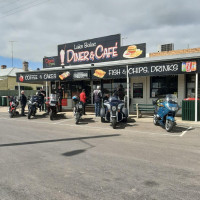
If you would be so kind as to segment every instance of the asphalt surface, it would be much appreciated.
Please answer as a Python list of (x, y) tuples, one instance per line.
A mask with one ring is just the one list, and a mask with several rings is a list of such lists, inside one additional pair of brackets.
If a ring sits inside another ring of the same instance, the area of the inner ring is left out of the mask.
[(200, 200), (200, 128), (185, 124), (177, 124), (172, 133), (167, 133), (162, 127), (153, 125), (152, 119), (148, 120), (138, 119), (131, 117), (126, 124), (120, 123), (114, 131), (109, 123), (101, 123), (99, 118), (94, 117), (92, 114), (84, 116), (79, 125), (75, 125), (72, 113), (59, 113), (56, 120), (50, 121), (49, 116), (44, 113), (39, 113), (36, 117), (29, 120), (25, 117), (18, 116), (14, 118), (10, 119), (7, 112), (0, 112), (0, 200), (67, 200), (93, 200), (99, 199), (104, 200), (123, 199), (156, 200), (177, 199)]

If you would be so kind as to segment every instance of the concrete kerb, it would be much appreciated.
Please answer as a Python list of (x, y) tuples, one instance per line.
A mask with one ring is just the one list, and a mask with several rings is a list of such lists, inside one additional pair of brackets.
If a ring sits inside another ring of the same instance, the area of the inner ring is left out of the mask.
[[(183, 121), (181, 117), (176, 117), (176, 123), (179, 124), (186, 126), (199, 127), (200, 127), (200, 121), (196, 122), (192, 121)], [(146, 123), (144, 122), (150, 123), (152, 122), (153, 124), (153, 116), (147, 115), (143, 115), (143, 117), (137, 119), (137, 117), (138, 116), (130, 114), (132, 115), (128, 116), (132, 119), (133, 119), (137, 122), (142, 122)], [(73, 112), (71, 111), (64, 111), (62, 112), (66, 117), (67, 118), (72, 118), (73, 116)], [(1, 106), (0, 109), (0, 113), (4, 113), (8, 112), (8, 106)], [(92, 112), (87, 112), (87, 115), (84, 117), (95, 117), (94, 113)], [(26, 106), (25, 112), (27, 112), (27, 108)], [(41, 112), (42, 115), (45, 112)], [(40, 112), (37, 113), (40, 114)]]

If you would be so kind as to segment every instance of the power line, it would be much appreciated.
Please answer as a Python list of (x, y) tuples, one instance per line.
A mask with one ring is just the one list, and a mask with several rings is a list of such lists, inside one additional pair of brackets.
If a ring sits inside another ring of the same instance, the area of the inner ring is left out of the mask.
[[(3, 13), (2, 11), (2, 14), (6, 14), (13, 11), (20, 9), (27, 6), (28, 5), (34, 4), (34, 1), (26, 3), (14, 8)], [(41, 0), (37, 0), (35, 2), (39, 1)]]
[(1, 18), (0, 16), (0, 19), (2, 19), (11, 15), (15, 14), (19, 12), (21, 12), (25, 10), (30, 9), (33, 7), (35, 7), (48, 2), (49, 1), (51, 0), (47, 0), (43, 2), (41, 2), (39, 3), (25, 8), (23, 9), (18, 9), (18, 11), (10, 13), (10, 14), (2, 16)]

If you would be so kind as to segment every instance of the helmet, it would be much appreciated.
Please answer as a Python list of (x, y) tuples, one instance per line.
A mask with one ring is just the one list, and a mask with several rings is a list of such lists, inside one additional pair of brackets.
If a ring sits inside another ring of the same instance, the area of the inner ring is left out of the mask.
[(75, 101), (78, 101), (78, 97), (76, 95), (71, 98)]

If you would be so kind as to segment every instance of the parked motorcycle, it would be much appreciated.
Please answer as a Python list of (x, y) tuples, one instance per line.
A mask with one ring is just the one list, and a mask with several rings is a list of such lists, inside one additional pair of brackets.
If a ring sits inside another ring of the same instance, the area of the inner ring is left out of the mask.
[(118, 122), (123, 121), (123, 122), (127, 122), (128, 115), (128, 111), (126, 107), (125, 109), (125, 103), (117, 98), (119, 97), (113, 96), (109, 98), (107, 102), (107, 100), (104, 101), (103, 106), (100, 111), (101, 121), (103, 123), (107, 121), (112, 123), (113, 130), (114, 129), (115, 129)]
[(156, 125), (160, 125), (165, 127), (166, 131), (169, 132), (172, 130), (176, 123), (175, 122), (175, 116), (179, 109), (180, 108), (178, 104), (177, 103), (177, 99), (176, 95), (171, 94), (167, 94), (169, 95), (166, 95), (165, 100), (159, 99), (153, 101), (153, 105), (155, 105), (155, 110), (153, 119), (153, 123)]
[(50, 98), (48, 107), (49, 117), (50, 115), (50, 120), (53, 120), (56, 116), (56, 115), (60, 110), (60, 106), (61, 104), (60, 99), (57, 94), (50, 94)]
[(12, 118), (17, 115), (20, 113), (16, 110), (19, 108), (19, 99), (18, 101), (17, 97), (11, 96), (7, 97), (9, 98), (9, 109), (8, 110), (10, 118)]
[(78, 124), (83, 114), (83, 104), (80, 100), (79, 102), (79, 98), (76, 96), (74, 96), (72, 97), (74, 104), (73, 112), (75, 120), (75, 124)]
[(35, 116), (35, 115), (37, 112), (38, 107), (40, 110), (42, 105), (42, 101), (40, 97), (41, 96), (35, 95), (33, 96), (32, 96), (28, 102), (28, 118), (29, 120), (31, 116)]

